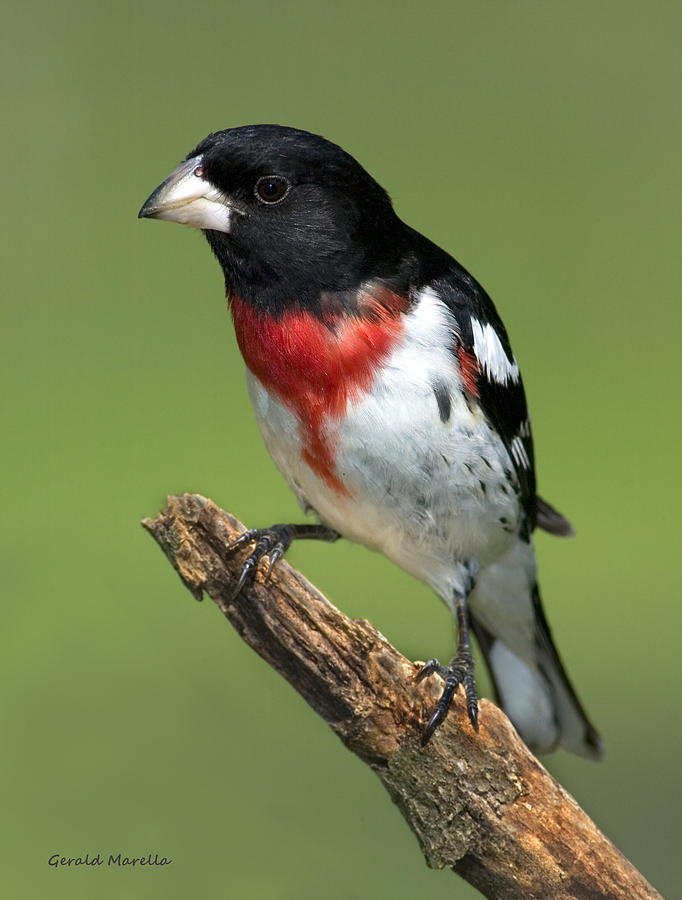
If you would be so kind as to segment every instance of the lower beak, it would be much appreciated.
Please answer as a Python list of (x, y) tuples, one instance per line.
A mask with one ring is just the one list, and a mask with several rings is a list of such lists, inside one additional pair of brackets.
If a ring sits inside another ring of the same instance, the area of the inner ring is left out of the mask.
[(226, 232), (230, 231), (232, 209), (223, 193), (203, 177), (202, 158), (198, 156), (187, 160), (166, 178), (150, 195), (138, 213), (138, 218), (153, 218), (175, 222), (202, 229)]

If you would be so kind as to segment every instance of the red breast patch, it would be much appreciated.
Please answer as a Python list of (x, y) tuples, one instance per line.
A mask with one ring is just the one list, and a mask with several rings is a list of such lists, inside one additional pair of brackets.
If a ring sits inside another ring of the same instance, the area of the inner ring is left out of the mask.
[(401, 314), (407, 306), (406, 299), (384, 289), (363, 296), (359, 305), (363, 316), (335, 313), (322, 319), (299, 309), (293, 309), (277, 317), (261, 314), (250, 304), (235, 297), (230, 301), (238, 344), (248, 368), (267, 390), (274, 394), (297, 416), (305, 461), (315, 473), (340, 494), (349, 494), (348, 489), (338, 475), (335, 464), (335, 449), (324, 433), (325, 422), (344, 415), (348, 403), (369, 389), (376, 371), (385, 361), (400, 339), (403, 329)]

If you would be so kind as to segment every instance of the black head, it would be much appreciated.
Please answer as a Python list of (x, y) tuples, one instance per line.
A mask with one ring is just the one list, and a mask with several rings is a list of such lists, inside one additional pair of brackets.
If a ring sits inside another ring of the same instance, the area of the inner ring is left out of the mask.
[(356, 289), (361, 282), (376, 278), (388, 281), (394, 278), (405, 250), (408, 230), (396, 216), (387, 193), (347, 152), (316, 134), (277, 125), (251, 125), (209, 134), (186, 158), (185, 162), (149, 197), (139, 216), (162, 218), (202, 228), (223, 269), (228, 290), (273, 313), (291, 305), (314, 306), (322, 292), (342, 292)]

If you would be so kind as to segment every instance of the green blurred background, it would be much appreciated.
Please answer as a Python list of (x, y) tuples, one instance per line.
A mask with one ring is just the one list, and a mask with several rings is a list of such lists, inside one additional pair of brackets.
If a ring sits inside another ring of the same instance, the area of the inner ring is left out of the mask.
[[(266, 455), (252, 417), (218, 270), (199, 232), (135, 219), (143, 199), (208, 131), (249, 122), (280, 122), (320, 132), (352, 152), (390, 191), (401, 216), (455, 254), (488, 287), (505, 320), (523, 368), (533, 416), (541, 491), (577, 525), (573, 542), (538, 536), (541, 581), (550, 618), (574, 682), (607, 742), (607, 758), (599, 766), (558, 753), (544, 761), (622, 850), (665, 894), (680, 895), (679, 573), (678, 493), (679, 213), (679, 8), (677, 3), (512, 2), (174, 3), (13, 2), (3, 6), (3, 325), (4, 406), (2, 556), (3, 891), (11, 897), (186, 898), (190, 896), (349, 900), (476, 895), (449, 873), (428, 871), (413, 838), (374, 775), (349, 753), (291, 689), (239, 641), (210, 602), (197, 606), (137, 522), (160, 509), (168, 492), (200, 491), (254, 525), (299, 517), (294, 501)], [(362, 547), (295, 546), (289, 557), (347, 613), (370, 618), (408, 657), (449, 656), (451, 617), (429, 591)], [(164, 869), (50, 869), (47, 858), (89, 852), (171, 856)]]

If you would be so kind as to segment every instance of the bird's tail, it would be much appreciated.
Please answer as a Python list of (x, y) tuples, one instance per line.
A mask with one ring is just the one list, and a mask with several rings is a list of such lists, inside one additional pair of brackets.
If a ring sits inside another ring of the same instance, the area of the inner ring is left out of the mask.
[[(569, 751), (588, 758), (599, 759), (603, 753), (603, 744), (597, 732), (590, 722), (571, 684), (555, 647), (543, 609), (537, 585), (532, 586), (532, 610), (533, 622), (528, 622), (529, 628), (515, 630), (515, 639), (504, 643), (505, 632), (496, 637), (478, 617), (474, 609), (471, 614), (471, 623), (488, 665), (498, 700), (525, 742), (536, 753), (547, 753), (560, 745)], [(523, 632), (525, 636), (521, 642), (518, 635)]]

